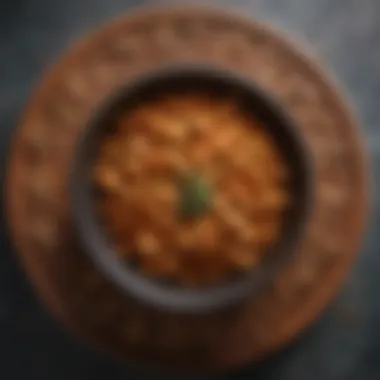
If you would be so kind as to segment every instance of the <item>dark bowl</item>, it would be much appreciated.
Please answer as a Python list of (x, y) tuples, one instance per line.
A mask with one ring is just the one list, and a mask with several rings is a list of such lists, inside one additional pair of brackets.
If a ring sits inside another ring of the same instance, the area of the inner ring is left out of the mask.
[[(128, 295), (150, 306), (169, 312), (202, 313), (218, 310), (238, 304), (267, 284), (292, 257), (303, 234), (313, 197), (313, 174), (312, 167), (305, 144), (298, 133), (297, 128), (279, 105), (253, 82), (237, 74), (212, 66), (189, 65), (157, 69), (127, 82), (102, 105), (88, 124), (79, 140), (73, 166), (71, 185), (75, 224), (79, 239), (84, 249), (101, 272)], [(186, 89), (203, 90), (219, 94), (230, 94), (239, 99), (241, 105), (257, 119), (268, 130), (290, 169), (290, 186), (294, 202), (284, 215), (285, 221), (281, 236), (272, 246), (259, 267), (221, 284), (192, 290), (159, 282), (141, 275), (135, 268), (119, 259), (112, 249), (102, 223), (95, 210), (95, 196), (90, 174), (94, 157), (104, 134), (108, 132), (107, 128), (122, 112), (132, 108), (139, 103), (160, 94)]]

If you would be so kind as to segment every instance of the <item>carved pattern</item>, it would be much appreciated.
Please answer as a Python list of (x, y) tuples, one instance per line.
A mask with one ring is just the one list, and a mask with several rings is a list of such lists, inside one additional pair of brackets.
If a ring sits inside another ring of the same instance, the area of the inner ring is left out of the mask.
[[(171, 367), (179, 365), (195, 367), (220, 368), (241, 364), (253, 358), (259, 358), (286, 342), (316, 314), (335, 290), (342, 276), (333, 274), (340, 268), (343, 275), (352, 257), (353, 247), (362, 230), (365, 182), (360, 148), (356, 141), (356, 130), (335, 92), (315, 68), (299, 53), (273, 33), (254, 23), (247, 23), (236, 17), (215, 11), (153, 12), (127, 19), (90, 39), (66, 58), (37, 96), (28, 112), (11, 152), (9, 188), (11, 229), (27, 270), (47, 302), (69, 324), (100, 345), (124, 357), (135, 357)], [(255, 81), (278, 99), (297, 123), (309, 147), (315, 166), (316, 185), (314, 210), (309, 227), (294, 263), (285, 269), (271, 285), (247, 304), (226, 314), (199, 317), (174, 315), (153, 311), (122, 295), (95, 270), (77, 245), (70, 221), (68, 187), (70, 164), (76, 140), (99, 103), (125, 81), (159, 65), (175, 63), (185, 60), (208, 62), (240, 72)], [(332, 289), (321, 292), (318, 287), (327, 280)], [(356, 228), (351, 221), (357, 218)], [(49, 294), (43, 289), (50, 286)], [(314, 299), (318, 306), (311, 306)]]

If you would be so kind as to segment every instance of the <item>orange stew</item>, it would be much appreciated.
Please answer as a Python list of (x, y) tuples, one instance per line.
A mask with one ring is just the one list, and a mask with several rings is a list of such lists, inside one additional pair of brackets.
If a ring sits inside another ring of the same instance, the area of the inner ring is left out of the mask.
[(199, 93), (181, 93), (152, 100), (139, 105), (119, 118), (114, 132), (105, 137), (98, 153), (93, 172), (94, 183), (99, 195), (98, 202), (99, 212), (109, 235), (119, 256), (135, 264), (145, 275), (186, 285), (198, 286), (215, 283), (240, 272), (249, 270), (257, 265), (281, 232), (283, 213), (290, 201), (287, 183), (287, 169), (274, 143), (264, 128), (238, 107), (235, 101)]

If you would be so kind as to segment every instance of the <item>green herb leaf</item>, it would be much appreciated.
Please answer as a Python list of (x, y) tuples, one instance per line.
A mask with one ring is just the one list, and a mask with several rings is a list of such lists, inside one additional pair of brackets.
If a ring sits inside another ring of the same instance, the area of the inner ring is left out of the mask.
[(181, 219), (193, 219), (202, 216), (211, 206), (211, 192), (209, 184), (202, 178), (200, 176), (188, 174), (182, 177), (179, 185), (180, 197), (179, 211)]

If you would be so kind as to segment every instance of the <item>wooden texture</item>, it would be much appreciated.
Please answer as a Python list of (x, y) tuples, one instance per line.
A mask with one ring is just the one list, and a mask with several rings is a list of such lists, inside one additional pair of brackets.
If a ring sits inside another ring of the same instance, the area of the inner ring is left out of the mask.
[[(362, 236), (367, 206), (367, 169), (356, 124), (335, 86), (314, 63), (276, 33), (258, 23), (218, 10), (198, 8), (171, 8), (141, 11), (115, 22), (85, 39), (63, 57), (44, 80), (33, 96), (14, 140), (10, 154), (7, 183), (7, 203), (11, 234), (22, 262), (36, 289), (50, 310), (75, 331), (99, 347), (127, 360), (134, 359), (169, 368), (220, 370), (242, 365), (249, 361), (261, 359), (290, 341), (313, 320), (337, 291), (353, 260)], [(297, 122), (312, 153), (316, 175), (315, 204), (310, 222), (295, 260), (258, 296), (239, 308), (222, 314), (202, 316), (176, 315), (151, 310), (122, 295), (92, 267), (78, 245), (71, 224), (69, 188), (70, 165), (75, 142), (97, 105), (125, 81), (160, 65), (185, 61), (212, 63), (245, 74), (275, 96)]]

